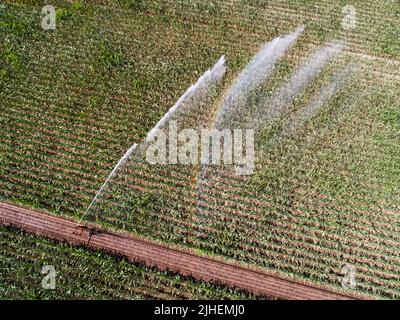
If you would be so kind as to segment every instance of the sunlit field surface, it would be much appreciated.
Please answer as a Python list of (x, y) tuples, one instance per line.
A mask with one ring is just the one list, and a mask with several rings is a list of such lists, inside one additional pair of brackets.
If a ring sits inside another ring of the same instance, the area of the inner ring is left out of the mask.
[[(141, 265), (135, 265), (125, 260), (81, 248), (76, 248), (24, 234), (16, 230), (0, 227), (0, 264), (2, 272), (2, 280), (0, 286), (0, 295), (2, 299), (135, 299), (233, 299), (254, 299), (255, 297), (247, 294), (178, 275), (147, 268)], [(43, 267), (50, 265), (55, 266), (57, 274), (54, 290), (47, 290), (41, 287), (44, 275), (41, 272)]]
[[(357, 18), (355, 28), (347, 30), (342, 27), (344, 1), (239, 1), (105, 0), (81, 2), (53, 1), (57, 11), (57, 30), (43, 30), (41, 26), (42, 1), (11, 1), (0, 7), (0, 200), (74, 219), (93, 222), (110, 229), (126, 231), (159, 241), (192, 248), (202, 253), (250, 264), (287, 276), (341, 289), (342, 266), (349, 264), (357, 270), (355, 291), (386, 299), (400, 298), (400, 4), (396, 1), (353, 1)], [(245, 126), (259, 125), (255, 133), (256, 166), (253, 175), (242, 177), (225, 167), (208, 167), (199, 193), (199, 166), (149, 165), (142, 154), (133, 156), (113, 179), (87, 215), (82, 215), (116, 163), (134, 142), (139, 143), (184, 92), (224, 54), (227, 68), (223, 83), (192, 102), (190, 111), (174, 116), (182, 128), (199, 128), (212, 126), (221, 102), (239, 74), (265, 43), (304, 25), (304, 30), (295, 43), (276, 64), (273, 72), (246, 101), (244, 112), (239, 114)], [(96, 273), (96, 282), (113, 282), (120, 268), (154, 277), (155, 288), (138, 292), (119, 291), (118, 287), (87, 288), (83, 278), (81, 287), (68, 284), (60, 297), (68, 298), (68, 286), (80, 298), (107, 297), (233, 298), (242, 296), (203, 283), (204, 292), (192, 292), (192, 280), (183, 280), (190, 288), (179, 293), (161, 291), (156, 285), (161, 281), (173, 281), (170, 275), (144, 270), (113, 258), (29, 237), (12, 230), (1, 229), (1, 262), (6, 266), (10, 258), (29, 262), (36, 253), (25, 251), (24, 247), (39, 240), (40, 246), (50, 246), (57, 257), (72, 256), (68, 263), (78, 266), (82, 258), (110, 266), (109, 280)], [(282, 114), (271, 123), (252, 118), (254, 109), (264, 100), (266, 107), (273, 105), (274, 98), (314, 53), (333, 41), (342, 41), (346, 46), (295, 96), (285, 102)], [(350, 64), (355, 70), (348, 82), (328, 99), (312, 117), (299, 116), (318, 98), (334, 77)], [(35, 299), (37, 292), (25, 287), (23, 273), (20, 278), (0, 285), (0, 295), (8, 298), (28, 296)]]

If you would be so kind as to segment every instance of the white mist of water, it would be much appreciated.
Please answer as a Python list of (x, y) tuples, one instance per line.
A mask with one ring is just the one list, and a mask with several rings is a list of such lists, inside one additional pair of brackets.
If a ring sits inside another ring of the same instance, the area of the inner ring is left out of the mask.
[(215, 128), (220, 128), (225, 124), (230, 122), (231, 118), (235, 116), (235, 115), (240, 116), (241, 108), (246, 107), (246, 96), (264, 82), (271, 74), (274, 69), (276, 62), (283, 56), (285, 52), (293, 46), (297, 39), (304, 30), (304, 27), (299, 27), (293, 32), (283, 37), (278, 37), (263, 45), (261, 49), (251, 61), (239, 75), (229, 91), (218, 113), (215, 123)]
[(212, 68), (208, 70), (199, 78), (197, 82), (188, 89), (179, 99), (174, 106), (172, 106), (169, 110), (160, 120), (155, 126), (148, 134), (145, 140), (146, 143), (151, 140), (154, 136), (158, 130), (165, 126), (165, 125), (171, 118), (175, 114), (177, 110), (181, 108), (188, 99), (201, 90), (209, 86), (214, 83), (218, 83), (222, 79), (224, 75), (226, 70), (225, 61), (225, 56), (221, 56), (217, 62)]
[(285, 108), (305, 87), (309, 83), (317, 77), (317, 76), (329, 62), (333, 58), (344, 49), (345, 46), (343, 42), (334, 42), (336, 43), (331, 43), (316, 52), (291, 78), (272, 98), (262, 104), (261, 109), (258, 110), (254, 119), (256, 128), (272, 121), (278, 118), (283, 113)]
[(174, 106), (163, 116), (153, 129), (149, 131), (144, 141), (141, 145), (135, 144), (132, 145), (118, 162), (99, 190), (96, 194), (81, 218), (78, 224), (80, 224), (84, 217), (89, 211), (103, 192), (109, 182), (120, 168), (123, 167), (128, 160), (132, 155), (140, 146), (144, 146), (152, 139), (159, 129), (165, 126), (165, 125), (178, 110), (184, 105), (187, 100), (191, 98), (203, 89), (207, 90), (216, 84), (221, 81), (226, 71), (225, 60), (225, 56), (221, 56), (220, 58), (211, 69), (207, 70), (198, 80), (195, 84), (190, 87), (178, 100)]
[(335, 75), (329, 84), (329, 85), (324, 88), (321, 93), (314, 97), (313, 101), (304, 109), (296, 113), (283, 128), (271, 142), (276, 143), (296, 133), (310, 118), (314, 117), (329, 100), (340, 90), (344, 87), (351, 77), (351, 69), (347, 68), (346, 69)]
[(119, 168), (123, 167), (128, 160), (132, 154), (136, 149), (138, 145), (135, 143), (129, 148), (123, 156), (118, 162), (114, 168), (101, 187), (84, 213), (79, 222), (80, 223), (85, 215), (87, 214), (98, 198), (101, 195), (108, 183), (114, 176)]
[[(261, 49), (239, 75), (229, 90), (219, 110), (214, 124), (214, 128), (221, 129), (225, 126), (231, 126), (235, 117), (242, 117), (246, 110), (246, 99), (250, 93), (263, 83), (272, 73), (275, 67), (276, 62), (293, 46), (298, 38), (305, 29), (301, 26), (291, 33), (282, 37), (278, 37), (263, 45)], [(196, 211), (201, 212), (201, 197), (205, 190), (204, 183), (206, 179), (206, 169), (205, 165), (201, 165), (198, 177), (197, 191), (198, 195), (198, 201)], [(201, 163), (205, 162), (203, 158)]]

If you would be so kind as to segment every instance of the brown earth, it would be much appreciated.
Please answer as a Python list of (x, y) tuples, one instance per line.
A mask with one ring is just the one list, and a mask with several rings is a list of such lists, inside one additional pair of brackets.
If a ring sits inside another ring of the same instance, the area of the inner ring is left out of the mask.
[(224, 284), (233, 288), (244, 289), (257, 295), (285, 299), (341, 300), (346, 299), (367, 299), (368, 297), (336, 291), (330, 288), (317, 287), (309, 284), (280, 277), (274, 274), (261, 270), (247, 267), (237, 264), (228, 263), (217, 259), (198, 255), (188, 250), (178, 249), (134, 237), (135, 236), (120, 233), (110, 232), (91, 225), (77, 226), (76, 222), (25, 209), (0, 202), (0, 225), (16, 227), (30, 233), (78, 246), (85, 246), (93, 249), (100, 250), (125, 257), (131, 261), (142, 263), (150, 267), (156, 267), (161, 270), (167, 270), (200, 280)]

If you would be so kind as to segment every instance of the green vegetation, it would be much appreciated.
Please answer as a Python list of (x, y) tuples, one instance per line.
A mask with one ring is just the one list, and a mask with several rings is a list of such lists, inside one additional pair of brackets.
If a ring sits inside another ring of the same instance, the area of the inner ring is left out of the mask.
[(21, 68), (21, 59), (18, 53), (14, 48), (12, 45), (5, 44), (4, 48), (2, 51), (1, 56), (2, 66), (0, 70), (0, 77), (3, 78), (7, 78), (11, 77), (14, 73), (18, 72)]
[(332, 75), (350, 60), (362, 68), (352, 84), (333, 98), (316, 117), (307, 122), (298, 134), (268, 149), (259, 160), (257, 173), (249, 180), (215, 174), (218, 184), (210, 186), (203, 201), (206, 212), (197, 214), (196, 169), (171, 166), (157, 168), (132, 160), (115, 180), (89, 218), (109, 228), (122, 229), (159, 240), (190, 246), (200, 251), (242, 261), (282, 273), (338, 287), (341, 267), (348, 262), (357, 268), (357, 290), (386, 298), (399, 298), (400, 258), (398, 254), (400, 223), (397, 213), (399, 209), (399, 125), (400, 95), (399, 4), (395, 1), (352, 1), (357, 10), (357, 28), (351, 31), (342, 31), (341, 25), (343, 1), (226, 1), (117, 1), (101, 0), (86, 2), (55, 1), (59, 23), (56, 32), (48, 32), (40, 29), (40, 9), (43, 2), (22, 1), (7, 5), (0, 13), (0, 36), (6, 40), (0, 47), (0, 199), (79, 219), (114, 165), (132, 143), (140, 141), (191, 84), (224, 53), (229, 67), (225, 89), (264, 42), (292, 30), (302, 23), (307, 29), (297, 44), (279, 64), (275, 74), (262, 88), (264, 95), (271, 96), (319, 45), (333, 39), (346, 39), (347, 51), (325, 71), (289, 106), (288, 116), (266, 129), (261, 144), (278, 132), (290, 115), (308, 105), (327, 83)]
[[(124, 259), (115, 257), (81, 248), (77, 248), (24, 234), (16, 230), (0, 227), (0, 267), (1, 273), (0, 290), (0, 299), (141, 299), (247, 299), (255, 297), (244, 293), (188, 278), (166, 272), (162, 272), (139, 265), (132, 264)], [(42, 288), (41, 282), (45, 274), (40, 273), (44, 265), (50, 265), (54, 267), (56, 272), (56, 288), (52, 290)]]
[(140, 0), (117, 0), (117, 3), (121, 5), (123, 8), (130, 9), (134, 11), (138, 11), (144, 7), (144, 2), (146, 1)]

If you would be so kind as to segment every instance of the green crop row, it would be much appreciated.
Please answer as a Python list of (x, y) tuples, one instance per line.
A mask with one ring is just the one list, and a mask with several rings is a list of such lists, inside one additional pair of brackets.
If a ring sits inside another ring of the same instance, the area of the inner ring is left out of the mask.
[[(247, 299), (256, 297), (226, 288), (198, 281), (166, 272), (162, 272), (139, 265), (133, 264), (123, 259), (110, 256), (82, 248), (76, 248), (63, 244), (27, 235), (12, 229), (0, 227), (0, 263), (1, 277), (0, 298), (5, 299), (158, 299)], [(55, 290), (42, 288), (42, 280), (45, 275), (41, 273), (44, 265), (52, 265), (56, 272)]]
[[(1, 14), (0, 35), (5, 40), (0, 49), (0, 199), (79, 219), (118, 159), (132, 143), (140, 141), (191, 84), (223, 54), (227, 56), (228, 73), (222, 88), (223, 92), (264, 42), (304, 24), (307, 29), (294, 48), (277, 64), (275, 73), (260, 89), (254, 101), (273, 95), (316, 48), (327, 41), (342, 39), (347, 41), (346, 53), (333, 62), (287, 106), (288, 113), (258, 136), (257, 143), (260, 147), (284, 127), (288, 120), (320, 93), (336, 72), (350, 61), (360, 68), (351, 85), (335, 95), (316, 117), (309, 120), (300, 131), (277, 145), (271, 145), (257, 160), (256, 174), (246, 179), (236, 177), (228, 170), (210, 170), (203, 194), (199, 197), (197, 186), (198, 168), (154, 167), (133, 160), (115, 178), (87, 218), (112, 229), (122, 229), (158, 240), (184, 245), (206, 252), (264, 267), (279, 272), (338, 287), (341, 265), (351, 262), (357, 269), (358, 290), (386, 298), (397, 298), (399, 294), (399, 205), (399, 79), (399, 5), (392, 1), (354, 1), (357, 12), (357, 28), (352, 31), (343, 31), (341, 27), (343, 1), (172, 1), (168, 0), (140, 1), (97, 1), (54, 1), (57, 11), (57, 30), (45, 31), (40, 28), (41, 1), (19, 1), (6, 5)], [(214, 117), (215, 103), (207, 100), (195, 105), (203, 112), (187, 115), (187, 122), (196, 126)], [(118, 297), (134, 295), (113, 286), (95, 294)], [(79, 284), (83, 297), (89, 289), (84, 282)], [(22, 252), (16, 259), (25, 260)]]

